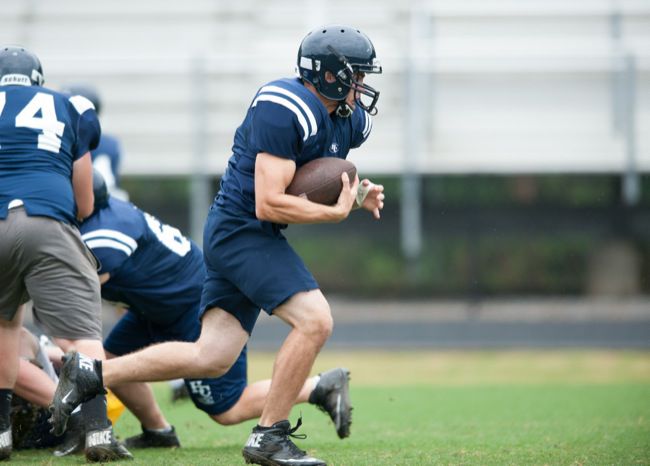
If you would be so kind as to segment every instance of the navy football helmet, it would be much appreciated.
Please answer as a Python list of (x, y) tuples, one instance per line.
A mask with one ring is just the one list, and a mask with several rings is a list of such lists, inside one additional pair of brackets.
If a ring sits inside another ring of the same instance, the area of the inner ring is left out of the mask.
[[(351, 87), (361, 95), (366, 96), (371, 100), (369, 104), (362, 102), (360, 96), (355, 103), (373, 115), (377, 112), (376, 105), (380, 92), (357, 80), (358, 73), (382, 73), (382, 68), (376, 57), (375, 49), (369, 38), (363, 33), (357, 29), (349, 26), (333, 25), (312, 30), (303, 40), (298, 51), (297, 64), (297, 71), (301, 79), (312, 84), (320, 94), (326, 98), (340, 102), (338, 113), (348, 117), (351, 112), (346, 107), (345, 100)], [(336, 79), (332, 82), (326, 81), (325, 74), (329, 71)]]
[(74, 95), (80, 95), (84, 97), (90, 101), (93, 105), (95, 109), (96, 114), (99, 115), (101, 107), (101, 100), (97, 91), (94, 87), (86, 84), (71, 84), (64, 87), (61, 91), (62, 92), (71, 96)]
[(98, 211), (97, 210), (107, 206), (110, 195), (105, 181), (102, 175), (95, 169), (93, 169), (93, 182), (94, 204), (94, 211)]
[(42, 67), (40, 61), (37, 56), (24, 48), (19, 46), (5, 46), (0, 49), (0, 85), (10, 85), (14, 84), (27, 85), (34, 85), (41, 86), (44, 82)]

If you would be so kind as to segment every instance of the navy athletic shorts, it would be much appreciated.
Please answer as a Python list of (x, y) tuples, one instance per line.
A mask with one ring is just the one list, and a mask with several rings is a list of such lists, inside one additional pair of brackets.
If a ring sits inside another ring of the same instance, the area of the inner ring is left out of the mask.
[(203, 288), (201, 302), (201, 314), (214, 307), (219, 307), (236, 317), (247, 332), (251, 334), (261, 308), (270, 315), (280, 305), (296, 293), (320, 288), (318, 284), (301, 259), (290, 246), (277, 225), (242, 215), (235, 215), (222, 208), (213, 205), (206, 221), (204, 232), (204, 254), (207, 271), (207, 275)]
[[(131, 311), (127, 311), (110, 332), (104, 343), (104, 347), (108, 352), (120, 356), (136, 351), (156, 343), (160, 343), (168, 341), (196, 341), (200, 333), (200, 324), (197, 311), (187, 313), (171, 325), (158, 325), (151, 322)], [(217, 378), (184, 379), (189, 393), (196, 407), (210, 415), (217, 415), (227, 411), (236, 404), (247, 385), (247, 354), (245, 346), (238, 359), (225, 375)]]

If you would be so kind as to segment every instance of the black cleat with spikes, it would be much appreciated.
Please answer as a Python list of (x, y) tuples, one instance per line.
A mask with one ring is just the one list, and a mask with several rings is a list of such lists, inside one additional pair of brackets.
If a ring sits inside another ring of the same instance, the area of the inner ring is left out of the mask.
[(12, 452), (13, 443), (12, 442), (12, 431), (11, 427), (4, 430), (0, 430), (0, 461), (9, 460)]
[(266, 466), (283, 466), (287, 465), (300, 466), (326, 466), (325, 462), (319, 459), (311, 457), (304, 451), (298, 448), (289, 437), (299, 438), (303, 439), (306, 435), (294, 435), (294, 432), (302, 425), (302, 420), (299, 419), (295, 428), (291, 428), (289, 421), (285, 420), (277, 422), (270, 427), (262, 427), (258, 426), (254, 427), (245, 446), (242, 451), (243, 456), (246, 462)]
[(310, 395), (309, 399), (309, 403), (313, 404), (329, 415), (335, 426), (338, 436), (343, 439), (350, 435), (351, 415), (352, 409), (349, 392), (349, 387), (350, 371), (344, 368), (337, 368), (320, 374), (320, 380)]
[(138, 435), (130, 437), (125, 440), (125, 445), (129, 448), (176, 448), (181, 447), (179, 439), (173, 426), (171, 426), (171, 430), (168, 432), (164, 432), (146, 429), (142, 426), (142, 433)]
[(67, 423), (67, 427), (61, 444), (54, 450), (53, 454), (57, 457), (61, 457), (73, 454), (81, 451), (84, 449), (85, 439), (85, 429), (83, 420), (83, 416), (78, 412), (71, 415)]
[(123, 460), (129, 460), (134, 459), (132, 455), (126, 448), (126, 447), (116, 440), (114, 436), (112, 426), (106, 428), (87, 432), (85, 439), (85, 457), (88, 462), (98, 462), (102, 463), (107, 462)]
[(68, 419), (74, 409), (82, 403), (90, 400), (97, 395), (106, 393), (103, 386), (101, 367), (101, 361), (95, 360), (76, 352), (71, 352), (64, 356), (59, 382), (56, 389), (53, 402), (50, 406), (51, 415), (50, 422), (53, 426), (51, 432), (56, 435), (62, 435), (65, 430)]

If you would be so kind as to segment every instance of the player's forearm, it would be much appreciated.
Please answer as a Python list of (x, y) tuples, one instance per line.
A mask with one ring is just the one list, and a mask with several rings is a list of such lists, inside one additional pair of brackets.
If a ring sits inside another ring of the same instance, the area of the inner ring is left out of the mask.
[(256, 214), (258, 219), (276, 223), (287, 224), (330, 223), (339, 222), (346, 218), (349, 212), (344, 212), (341, 206), (336, 205), (332, 206), (328, 206), (311, 202), (306, 199), (290, 195), (282, 194), (277, 194), (256, 202)]
[(28, 401), (42, 407), (47, 407), (52, 401), (56, 385), (54, 381), (48, 377), (48, 375), (35, 365), (21, 358), (17, 379), (14, 388), (14, 393)]

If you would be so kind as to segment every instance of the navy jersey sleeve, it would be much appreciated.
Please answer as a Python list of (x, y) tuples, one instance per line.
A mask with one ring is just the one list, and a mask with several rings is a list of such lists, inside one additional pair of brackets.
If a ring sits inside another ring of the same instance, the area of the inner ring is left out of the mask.
[(295, 161), (301, 153), (309, 133), (306, 122), (303, 126), (304, 117), (300, 109), (288, 99), (269, 94), (259, 94), (254, 101), (251, 117), (250, 138), (251, 147), (258, 153), (263, 152)]
[(108, 272), (111, 273), (118, 269), (135, 251), (138, 247), (137, 241), (128, 235), (116, 230), (102, 229), (88, 231), (81, 236), (86, 244), (92, 251), (99, 261), (100, 266), (98, 272), (100, 274)]
[(100, 262), (99, 274), (111, 273), (118, 269), (136, 250), (138, 246), (136, 238), (117, 230), (106, 228), (83, 230), (82, 238), (87, 245)]
[(372, 129), (372, 118), (368, 113), (357, 105), (351, 117), (352, 119), (352, 127), (353, 131), (351, 148), (357, 148), (363, 144), (367, 139)]
[(77, 138), (73, 155), (75, 161), (88, 152), (95, 149), (99, 144), (101, 133), (101, 127), (93, 105), (89, 100), (80, 95), (76, 95), (69, 98), (70, 101), (79, 115), (76, 130)]

